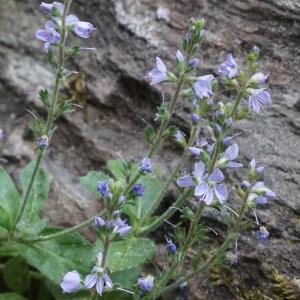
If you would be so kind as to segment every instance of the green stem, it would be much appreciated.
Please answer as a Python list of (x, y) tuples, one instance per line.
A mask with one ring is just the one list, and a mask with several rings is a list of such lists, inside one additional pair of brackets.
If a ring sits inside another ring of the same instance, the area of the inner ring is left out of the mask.
[(163, 135), (170, 121), (173, 111), (178, 99), (184, 79), (184, 72), (179, 76), (177, 87), (174, 95), (171, 101), (169, 108), (169, 112), (168, 116), (164, 119), (163, 120), (160, 127), (154, 142), (151, 147), (147, 156), (150, 158), (154, 156), (155, 152), (157, 151), (161, 144), (163, 140)]
[(155, 230), (159, 227), (174, 214), (177, 210), (179, 208), (185, 203), (187, 199), (193, 195), (194, 189), (188, 189), (179, 197), (178, 198), (174, 204), (170, 207), (157, 219), (152, 223), (146, 227), (142, 227), (139, 233), (139, 234), (146, 235)]
[(149, 299), (156, 299), (157, 296), (161, 294), (159, 290), (160, 287), (165, 285), (169, 280), (172, 276), (174, 272), (178, 267), (184, 258), (188, 250), (192, 245), (195, 232), (195, 230), (200, 219), (204, 208), (205, 208), (205, 204), (206, 203), (202, 202), (201, 203), (198, 207), (196, 213), (192, 222), (189, 229), (188, 234), (181, 252), (181, 254), (178, 258), (178, 259), (174, 261), (169, 270), (164, 274), (162, 278), (157, 284), (155, 288), (149, 297)]
[(105, 268), (106, 260), (107, 256), (110, 243), (109, 235), (107, 234), (104, 242), (103, 253), (101, 264), (101, 268)]
[[(90, 225), (94, 222), (95, 218), (96, 217), (93, 217), (79, 224), (67, 229), (60, 231), (56, 233), (43, 236), (39, 236), (35, 238), (26, 240), (28, 243), (28, 241), (32, 242), (45, 241), (57, 238), (80, 230)], [(100, 214), (103, 215), (104, 211)]]
[(218, 250), (214, 253), (213, 257), (202, 266), (196, 270), (190, 273), (189, 273), (180, 279), (176, 281), (170, 285), (161, 290), (159, 294), (161, 295), (171, 291), (176, 288), (182, 283), (186, 281), (191, 278), (197, 274), (201, 272), (206, 271), (213, 266), (215, 261), (228, 249), (228, 247), (232, 242), (239, 231), (241, 223), (245, 214), (247, 206), (247, 200), (249, 195), (249, 191), (248, 191), (245, 196), (243, 200), (243, 204), (239, 214), (239, 216), (235, 225), (233, 229), (228, 233), (227, 237), (223, 243)]
[(34, 169), (28, 186), (22, 204), (20, 211), (15, 221), (13, 226), (12, 235), (10, 236), (13, 236), (15, 232), (16, 226), (21, 219), (23, 214), (25, 210), (26, 205), (28, 201), (35, 179), (39, 170), (40, 164), (42, 160), (44, 153), (44, 149), (40, 149), (39, 152), (37, 159), (35, 163)]
[[(64, 66), (64, 58), (65, 44), (66, 30), (65, 25), (66, 17), (68, 13), (72, 0), (64, 0), (65, 7), (62, 18), (61, 35), (61, 40), (59, 46), (59, 62), (56, 70), (56, 74), (54, 87), (52, 99), (50, 108), (48, 114), (45, 132), (46, 137), (47, 135), (48, 137), (52, 129), (55, 115), (55, 108), (57, 100), (60, 87), (60, 83), (62, 71)], [(20, 221), (24, 213), (27, 202), (40, 167), (40, 165), (45, 153), (45, 149), (41, 149), (39, 153), (35, 165), (34, 170), (31, 177), (29, 184), (26, 191), (20, 211), (14, 223), (12, 231), (12, 236), (14, 235), (17, 223)]]
[[(161, 192), (157, 198), (154, 202), (154, 204), (152, 208), (147, 214), (144, 218), (145, 218), (145, 222), (151, 216), (153, 212), (157, 209), (165, 195), (168, 188), (181, 168), (185, 160), (188, 155), (188, 148), (194, 145), (195, 139), (197, 136), (199, 132), (199, 125), (193, 125), (191, 131), (191, 132), (188, 143), (184, 150), (178, 163), (176, 167), (163, 187)], [(177, 204), (176, 203), (179, 199), (173, 204), (178, 208), (178, 206), (174, 204)]]

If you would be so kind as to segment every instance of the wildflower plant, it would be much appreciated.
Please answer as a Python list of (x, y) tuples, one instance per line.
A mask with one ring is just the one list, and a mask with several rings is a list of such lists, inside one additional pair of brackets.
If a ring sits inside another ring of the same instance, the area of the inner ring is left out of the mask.
[[(60, 86), (72, 71), (65, 68), (65, 59), (75, 57), (81, 51), (80, 38), (86, 39), (97, 33), (90, 22), (82, 21), (75, 15), (70, 14), (71, 0), (40, 4), (48, 19), (44, 27), (36, 31), (36, 38), (44, 43), (44, 51), (55, 71), (53, 90), (40, 90), (39, 97), (47, 112), (47, 120), (35, 115), (32, 126), (36, 139), (36, 159), (22, 170), (20, 176), (22, 196), (4, 169), (0, 168), (0, 255), (4, 263), (4, 282), (14, 293), (25, 294), (32, 278), (45, 279), (46, 285), (56, 299), (82, 299), (156, 299), (163, 294), (186, 284), (191, 277), (209, 270), (221, 262), (238, 263), (237, 248), (240, 232), (246, 229), (247, 214), (254, 212), (256, 229), (254, 233), (260, 242), (265, 242), (269, 236), (266, 226), (260, 224), (255, 212), (256, 206), (263, 205), (276, 196), (262, 181), (264, 167), (257, 167), (254, 158), (246, 168), (239, 160), (239, 148), (232, 133), (235, 122), (247, 118), (271, 104), (271, 98), (265, 87), (267, 76), (259, 70), (259, 50), (256, 46), (246, 55), (247, 67), (243, 68), (238, 65), (232, 54), (228, 54), (214, 74), (202, 74), (197, 67), (200, 63), (197, 55), (205, 38), (204, 19), (191, 19), (189, 28), (174, 58), (174, 66), (168, 66), (157, 56), (154, 68), (145, 75), (150, 85), (167, 84), (174, 86), (174, 93), (170, 101), (162, 103), (154, 117), (155, 126), (150, 124), (144, 130), (149, 149), (139, 160), (120, 159), (107, 161), (107, 173), (93, 170), (79, 180), (83, 185), (98, 197), (104, 208), (89, 219), (68, 229), (53, 226), (39, 216), (47, 197), (48, 191), (48, 180), (41, 164), (55, 134), (55, 122), (61, 116), (74, 110), (72, 102), (60, 96)], [(227, 234), (220, 246), (199, 251), (188, 251), (208, 238), (206, 234), (207, 228), (200, 218), (207, 206), (226, 211), (228, 218)], [(180, 213), (179, 223), (170, 227), (166, 233), (165, 264), (162, 269), (152, 269), (146, 266), (155, 253), (155, 242), (148, 237), (152, 232), (160, 230), (163, 224), (168, 223), (176, 211)], [(180, 144), (182, 152), (172, 173), (164, 178), (153, 160), (167, 139)], [(171, 123), (178, 101), (189, 101), (192, 108), (189, 132), (183, 132)], [(238, 170), (247, 169), (247, 178), (237, 186), (236, 193), (240, 200), (237, 206), (229, 200), (229, 183), (226, 175), (232, 169)], [(176, 198), (160, 215), (155, 213), (172, 185), (177, 189)], [(89, 226), (93, 228), (96, 238), (94, 243), (89, 242), (78, 232)], [(183, 263), (187, 258), (188, 252), (192, 253), (190, 270), (183, 271)], [(204, 137), (199, 134), (204, 126), (210, 126), (212, 135)], [(79, 43), (69, 45), (68, 38), (71, 33), (78, 37)], [(231, 92), (231, 98), (223, 96), (223, 91)], [(189, 162), (193, 162), (194, 168), (189, 171)], [(195, 206), (189, 206), (192, 200)]]

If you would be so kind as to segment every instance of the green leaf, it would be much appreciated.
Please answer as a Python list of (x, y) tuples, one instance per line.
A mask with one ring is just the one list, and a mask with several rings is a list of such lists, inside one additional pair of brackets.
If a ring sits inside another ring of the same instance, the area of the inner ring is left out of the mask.
[(133, 295), (125, 292), (121, 292), (113, 291), (111, 292), (106, 292), (102, 295), (101, 300), (131, 300), (135, 299)]
[(6, 284), (12, 291), (20, 293), (24, 293), (27, 289), (30, 283), (30, 277), (28, 265), (26, 263), (23, 258), (19, 257), (14, 257), (7, 261), (4, 268), (3, 273), (4, 280)]
[(111, 172), (113, 176), (117, 179), (120, 179), (125, 178), (125, 170), (124, 165), (122, 161), (123, 160), (109, 160), (107, 163), (107, 167)]
[(152, 257), (155, 253), (155, 247), (154, 243), (150, 240), (145, 238), (129, 238), (122, 241), (112, 242), (109, 248), (107, 259), (107, 267), (113, 272), (129, 269), (139, 266), (139, 265)]
[(100, 171), (90, 171), (86, 176), (80, 177), (80, 182), (83, 186), (96, 195), (100, 196), (97, 190), (97, 185), (99, 181), (105, 180), (109, 178), (107, 175)]
[(49, 95), (48, 90), (46, 89), (43, 90), (42, 88), (39, 92), (39, 98), (41, 102), (46, 106), (44, 107), (48, 107), (50, 106)]
[[(30, 194), (28, 200), (24, 213), (24, 218), (28, 223), (32, 223), (40, 220), (39, 213), (43, 208), (46, 200), (48, 196), (49, 186), (47, 176), (43, 169), (41, 167), (38, 172)], [(35, 167), (35, 161), (31, 161), (21, 172), (21, 176), (20, 176), (23, 193), (23, 198), (25, 194)]]
[(69, 271), (75, 270), (75, 269), (84, 274), (90, 270), (95, 261), (96, 249), (93, 248), (92, 245), (79, 234), (75, 233), (69, 234), (56, 239), (42, 242), (38, 242), (30, 244), (19, 244), (20, 254), (28, 263), (40, 271), (45, 276), (57, 284), (61, 281), (63, 274)]
[(20, 203), (20, 197), (16, 189), (15, 185), (10, 177), (3, 168), (0, 168), (0, 226), (7, 229), (11, 229), (18, 214)]
[(161, 179), (154, 175), (154, 176), (147, 175), (142, 177), (139, 181), (139, 183), (141, 183), (145, 189), (144, 198), (139, 201), (142, 201), (142, 208), (140, 216), (142, 218), (147, 215), (149, 214), (149, 213), (153, 208), (156, 204), (155, 201), (157, 198), (161, 193), (163, 189), (164, 185), (163, 181)]
[(131, 268), (131, 269), (115, 272), (110, 275), (111, 280), (113, 281), (114, 287), (122, 287), (120, 288), (131, 290), (132, 286), (135, 285), (139, 276), (139, 270), (136, 268)]
[(28, 300), (28, 299), (23, 297), (23, 296), (13, 293), (3, 293), (1, 294), (0, 295), (0, 299), (3, 300)]

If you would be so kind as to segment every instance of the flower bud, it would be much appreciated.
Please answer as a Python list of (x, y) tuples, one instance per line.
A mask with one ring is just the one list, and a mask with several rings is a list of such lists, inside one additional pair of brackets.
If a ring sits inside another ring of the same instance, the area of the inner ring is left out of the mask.
[(49, 141), (47, 136), (45, 135), (41, 136), (43, 137), (38, 138), (38, 139), (36, 143), (37, 148), (44, 149), (42, 148), (47, 148), (49, 145)]
[(192, 115), (192, 120), (193, 124), (198, 124), (200, 120), (200, 116), (198, 114), (194, 113)]

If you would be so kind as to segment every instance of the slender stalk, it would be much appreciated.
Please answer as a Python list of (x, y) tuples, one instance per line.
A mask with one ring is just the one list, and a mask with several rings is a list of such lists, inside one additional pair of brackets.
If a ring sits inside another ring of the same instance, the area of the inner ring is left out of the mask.
[(203, 201), (198, 207), (194, 218), (190, 226), (187, 237), (186, 239), (180, 255), (177, 260), (174, 261), (170, 268), (164, 275), (160, 281), (157, 284), (155, 288), (151, 294), (145, 299), (156, 299), (157, 296), (160, 295), (159, 288), (167, 283), (172, 276), (174, 272), (178, 267), (181, 263), (184, 258), (187, 251), (192, 245), (195, 231), (197, 225), (201, 217), (203, 210), (205, 207), (205, 205)]
[(186, 190), (180, 197), (179, 196), (175, 203), (171, 206), (157, 219), (152, 223), (146, 227), (142, 227), (139, 233), (139, 234), (144, 235), (146, 235), (155, 230), (159, 227), (174, 214), (177, 210), (179, 208), (186, 202), (186, 200), (192, 196), (194, 191), (193, 189), (188, 189), (190, 190)]
[(147, 156), (150, 158), (154, 156), (155, 152), (157, 151), (161, 144), (163, 140), (163, 135), (169, 123), (179, 96), (184, 80), (184, 73), (183, 71), (178, 80), (177, 87), (174, 95), (170, 103), (169, 108), (169, 113), (167, 117), (163, 120), (160, 127), (155, 140), (149, 151)]
[(96, 217), (93, 217), (79, 224), (67, 229), (60, 231), (56, 233), (43, 236), (39, 236), (32, 239), (25, 240), (27, 241), (34, 242), (45, 241), (57, 238), (80, 230), (90, 225), (94, 222), (95, 218)]
[[(62, 18), (61, 33), (61, 40), (59, 46), (59, 60), (56, 72), (54, 87), (50, 108), (48, 114), (45, 132), (45, 135), (48, 136), (50, 135), (53, 125), (55, 114), (55, 108), (57, 100), (60, 87), (60, 83), (64, 64), (65, 41), (66, 33), (65, 22), (72, 0), (64, 0), (65, 7)], [(21, 220), (27, 203), (34, 183), (39, 170), (40, 165), (45, 153), (46, 149), (40, 149), (31, 178), (25, 194), (21, 208), (19, 213), (14, 223), (12, 231), (12, 237), (14, 234), (17, 223)]]
[(240, 92), (239, 92), (237, 97), (233, 108), (231, 114), (231, 116), (232, 118), (235, 114), (242, 98), (245, 92), (245, 86), (243, 86), (243, 87)]
[(110, 243), (109, 235), (107, 234), (104, 242), (103, 253), (101, 264), (101, 268), (105, 268), (106, 261), (109, 247)]
[(227, 237), (223, 243), (220, 247), (215, 253), (212, 258), (199, 268), (193, 271), (161, 290), (159, 294), (161, 295), (171, 291), (172, 290), (176, 288), (182, 283), (186, 281), (191, 278), (197, 274), (201, 272), (206, 271), (213, 266), (214, 262), (225, 252), (234, 239), (233, 237), (239, 232), (241, 222), (242, 222), (247, 206), (247, 200), (249, 195), (249, 191), (248, 191), (245, 196), (243, 200), (243, 204), (239, 214), (239, 216), (235, 225), (233, 229), (228, 233)]
[[(175, 176), (177, 175), (183, 164), (188, 155), (188, 148), (194, 145), (195, 139), (197, 136), (199, 132), (199, 125), (193, 125), (191, 131), (191, 132), (187, 146), (186, 146), (176, 167), (163, 187), (161, 192), (157, 198), (154, 202), (154, 204), (152, 208), (145, 217), (145, 221), (147, 220), (158, 207), (160, 204), (166, 193), (168, 188), (174, 179)], [(178, 206), (174, 204), (177, 208)], [(179, 199), (175, 202), (176, 203)]]

